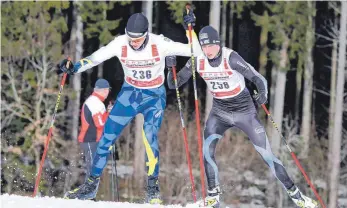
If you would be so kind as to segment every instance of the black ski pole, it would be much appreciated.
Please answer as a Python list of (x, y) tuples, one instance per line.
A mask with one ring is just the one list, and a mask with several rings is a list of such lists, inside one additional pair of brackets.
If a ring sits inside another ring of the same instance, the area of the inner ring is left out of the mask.
[(112, 197), (111, 196), (112, 201), (116, 200), (114, 198), (115, 194), (114, 189), (114, 165), (115, 167), (114, 160), (114, 147), (113, 145), (111, 152), (112, 167), (111, 172), (111, 176), (112, 178), (111, 183)]
[(116, 152), (115, 149), (116, 146), (114, 145), (112, 149), (112, 195), (113, 193), (112, 199), (115, 199), (113, 198), (115, 194), (114, 193), (114, 171), (115, 173), (115, 177), (116, 187), (117, 199), (118, 203), (120, 199), (119, 200), (119, 195), (118, 180), (117, 167), (116, 163), (116, 159), (114, 157)]

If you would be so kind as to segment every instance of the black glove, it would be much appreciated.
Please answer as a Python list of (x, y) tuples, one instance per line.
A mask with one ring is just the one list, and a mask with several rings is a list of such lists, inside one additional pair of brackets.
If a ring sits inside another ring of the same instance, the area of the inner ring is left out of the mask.
[(253, 95), (253, 97), (259, 105), (266, 104), (267, 102), (267, 96), (265, 92), (260, 92), (258, 93)]
[(165, 58), (166, 62), (166, 66), (170, 68), (173, 68), (171, 67), (176, 66), (177, 62), (176, 60), (176, 56), (168, 56)]
[(193, 28), (195, 25), (196, 18), (193, 12), (193, 10), (190, 6), (187, 12), (187, 10), (186, 7), (183, 13), (183, 18), (184, 22), (183, 25), (186, 30), (188, 29), (188, 26), (190, 23)]
[(64, 72), (64, 73), (68, 73), (69, 75), (73, 75), (76, 71), (75, 72), (74, 66), (72, 62), (73, 61), (67, 60), (69, 59), (65, 59), (62, 61), (61, 62), (59, 66), (60, 70)]

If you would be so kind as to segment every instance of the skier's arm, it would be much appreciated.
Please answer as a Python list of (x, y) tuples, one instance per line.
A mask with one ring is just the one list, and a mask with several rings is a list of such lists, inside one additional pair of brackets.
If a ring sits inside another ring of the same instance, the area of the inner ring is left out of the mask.
[(118, 38), (116, 38), (107, 45), (103, 47), (102, 47), (89, 56), (80, 60), (74, 64), (74, 69), (75, 73), (78, 73), (86, 71), (86, 70), (91, 68), (117, 55), (116, 52), (117, 51), (116, 49), (117, 43), (116, 45), (117, 39)]
[[(192, 75), (192, 68), (191, 59), (189, 59), (184, 67), (176, 74), (177, 78), (178, 87), (180, 87), (188, 81)], [(175, 86), (172, 72), (171, 69), (168, 73), (167, 77), (168, 83), (168, 87), (171, 89), (175, 89)], [(195, 60), (196, 62), (196, 57)]]
[[(161, 43), (163, 46), (164, 56), (180, 56), (191, 57), (191, 49), (190, 44), (184, 44), (179, 42), (175, 42), (166, 37), (162, 36), (161, 35), (162, 40)], [(194, 31), (192, 30), (193, 51), (195, 57), (202, 53), (202, 51), (196, 35)], [(188, 30), (186, 34), (189, 39), (188, 34)]]
[(259, 92), (263, 94), (267, 97), (268, 90), (267, 87), (267, 82), (265, 78), (260, 74), (249, 64), (236, 52), (234, 51), (230, 54), (229, 59), (229, 64), (232, 69), (237, 71), (241, 74), (247, 79), (253, 82), (256, 86)]

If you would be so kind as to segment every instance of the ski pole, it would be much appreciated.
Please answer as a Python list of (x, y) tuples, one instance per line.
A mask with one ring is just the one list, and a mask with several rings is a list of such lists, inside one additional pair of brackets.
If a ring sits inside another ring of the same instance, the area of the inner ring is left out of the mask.
[(117, 199), (118, 203), (120, 201), (119, 194), (119, 186), (118, 179), (117, 168), (116, 159), (114, 159), (114, 167), (115, 171), (116, 183), (116, 187)]
[(112, 197), (112, 201), (114, 201), (114, 194), (115, 196), (114, 187), (114, 147), (112, 147), (111, 154), (112, 169), (111, 172), (112, 179), (111, 183)]
[[(205, 200), (205, 195), (206, 197), (205, 190), (204, 170), (203, 156), (202, 151), (202, 141), (200, 123), (200, 119), (199, 108), (197, 92), (196, 80), (195, 67), (195, 60), (193, 48), (192, 35), (192, 24), (190, 23), (188, 24), (189, 36), (189, 43), (191, 50), (192, 71), (193, 81), (194, 93), (195, 103), (196, 123), (196, 124), (198, 135), (199, 157), (200, 159), (200, 171), (202, 190), (202, 195), (203, 203)], [(188, 15), (191, 8), (190, 4), (186, 4), (186, 9)]]
[(180, 116), (182, 129), (184, 140), (186, 154), (189, 171), (190, 179), (192, 186), (192, 191), (194, 202), (196, 202), (196, 196), (195, 189), (194, 178), (192, 172), (192, 168), (191, 164), (190, 153), (187, 138), (187, 134), (185, 125), (184, 120), (181, 102), (180, 95), (178, 87), (176, 72), (176, 67), (172, 65), (172, 69), (175, 86), (176, 92), (177, 100)]
[[(281, 138), (284, 142), (286, 147), (290, 153), (295, 162), (297, 166), (300, 170), (304, 177), (306, 181), (309, 185), (313, 191), (315, 195), (319, 201), (322, 207), (324, 208), (326, 207), (311, 181), (310, 180), (305, 171), (301, 165), (295, 154), (290, 147), (287, 142), (285, 138), (281, 132), (278, 128), (277, 124), (275, 122), (270, 113), (265, 105), (266, 104), (263, 104), (261, 105), (267, 115), (270, 119), (274, 127), (275, 127)], [(255, 94), (257, 94), (256, 91)]]
[[(41, 176), (42, 172), (43, 165), (47, 154), (49, 142), (52, 135), (53, 128), (57, 111), (59, 106), (61, 94), (64, 87), (67, 75), (66, 71), (63, 75), (60, 85), (60, 87), (56, 103), (53, 115), (51, 122), (50, 128), (48, 134), (46, 138), (45, 146), (44, 147), (44, 151), (41, 160), (39, 169), (38, 174), (36, 178), (35, 186), (34, 191), (32, 196), (35, 197), (37, 193), (39, 186)], [(69, 68), (71, 61), (69, 57), (68, 60), (66, 64), (66, 68)]]
[(119, 203), (119, 194), (118, 183), (118, 179), (116, 165), (116, 159), (114, 158), (115, 154), (115, 143), (112, 149), (112, 159), (111, 157), (112, 161), (112, 200), (114, 200), (114, 194), (115, 196), (114, 187), (114, 170), (115, 172), (116, 182), (116, 186), (117, 200)]

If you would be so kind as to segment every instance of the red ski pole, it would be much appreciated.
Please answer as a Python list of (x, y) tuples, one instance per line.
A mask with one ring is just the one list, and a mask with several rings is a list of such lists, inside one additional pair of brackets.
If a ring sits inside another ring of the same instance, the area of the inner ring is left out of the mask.
[[(35, 197), (37, 193), (39, 186), (41, 176), (42, 172), (43, 165), (47, 154), (49, 142), (52, 135), (53, 128), (56, 115), (59, 106), (61, 94), (64, 87), (65, 81), (66, 81), (67, 73), (64, 73), (60, 84), (60, 89), (58, 94), (57, 101), (55, 107), (53, 116), (51, 122), (50, 128), (48, 134), (46, 138), (43, 155), (42, 156), (38, 173), (36, 179), (34, 191), (32, 196)], [(70, 64), (70, 60), (69, 58), (66, 67), (68, 68)]]
[(192, 191), (194, 202), (196, 202), (196, 196), (195, 189), (194, 178), (192, 172), (192, 168), (191, 164), (190, 153), (187, 138), (187, 134), (185, 125), (184, 120), (181, 102), (180, 95), (178, 87), (177, 79), (176, 74), (176, 67), (172, 65), (172, 69), (175, 86), (177, 98), (178, 106), (179, 109), (181, 122), (184, 139), (185, 148), (187, 160), (189, 171), (190, 179), (192, 186)]
[[(195, 60), (193, 48), (192, 37), (192, 25), (188, 23), (189, 37), (189, 42), (191, 49), (192, 72), (193, 78), (194, 95), (195, 99), (195, 106), (196, 120), (196, 124), (198, 136), (199, 155), (200, 161), (200, 171), (202, 190), (202, 195), (203, 203), (205, 200), (205, 195), (206, 197), (205, 189), (204, 170), (203, 156), (202, 149), (202, 139), (201, 134), (200, 119), (199, 108), (197, 92), (196, 80), (195, 67)], [(190, 9), (191, 9), (190, 4), (186, 5), (187, 14), (188, 14)]]
[(306, 181), (309, 185), (312, 190), (323, 208), (326, 208), (321, 198), (316, 190), (314, 186), (307, 175), (305, 171), (301, 165), (295, 154), (290, 147), (287, 142), (285, 138), (281, 132), (278, 128), (277, 125), (272, 117), (265, 104), (263, 104), (261, 105), (267, 115), (270, 119), (274, 127), (275, 127), (281, 138), (284, 142), (286, 146), (286, 147), (290, 153), (295, 162), (297, 166), (300, 170), (304, 177)]

